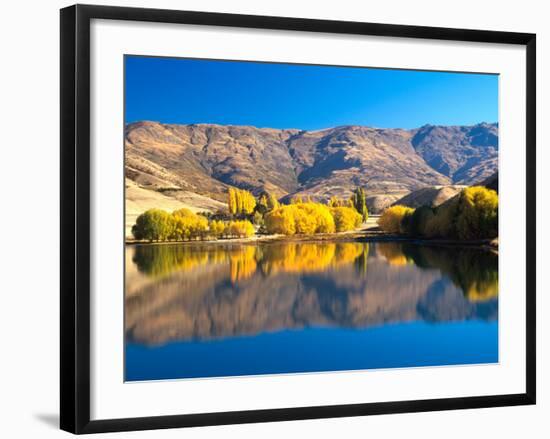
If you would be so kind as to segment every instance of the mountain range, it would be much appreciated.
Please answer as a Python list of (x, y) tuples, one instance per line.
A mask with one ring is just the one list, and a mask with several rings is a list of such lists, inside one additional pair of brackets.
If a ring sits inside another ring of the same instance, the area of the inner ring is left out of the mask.
[(233, 186), (249, 190), (256, 194), (266, 190), (283, 199), (298, 195), (324, 201), (332, 196), (348, 197), (355, 186), (365, 186), (369, 195), (401, 195), (428, 186), (470, 185), (488, 178), (497, 171), (498, 151), (498, 123), (482, 123), (471, 126), (442, 126), (426, 125), (416, 129), (386, 129), (358, 126), (343, 126), (314, 131), (207, 124), (181, 125), (142, 121), (128, 124), (125, 128), (125, 168), (127, 201), (135, 204), (132, 210), (139, 211), (149, 204), (154, 207), (185, 205), (196, 210), (216, 210), (224, 207), (228, 187)]

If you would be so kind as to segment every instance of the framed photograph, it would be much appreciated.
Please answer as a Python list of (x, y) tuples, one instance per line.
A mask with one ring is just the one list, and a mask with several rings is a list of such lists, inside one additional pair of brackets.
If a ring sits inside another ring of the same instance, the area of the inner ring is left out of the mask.
[(61, 428), (74, 433), (86, 433), (535, 404), (535, 34), (209, 13), (76, 5), (61, 10)]

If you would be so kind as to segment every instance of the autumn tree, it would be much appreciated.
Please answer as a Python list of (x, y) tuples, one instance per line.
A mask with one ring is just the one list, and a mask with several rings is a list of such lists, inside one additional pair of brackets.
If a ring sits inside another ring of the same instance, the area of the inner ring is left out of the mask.
[(229, 222), (228, 227), (228, 234), (232, 236), (243, 237), (249, 237), (253, 235), (255, 231), (253, 225), (249, 221), (245, 220), (238, 220)]
[(296, 208), (293, 211), (294, 220), (295, 224), (295, 234), (315, 234), (317, 226), (315, 215), (309, 213), (303, 209)]
[(458, 215), (456, 223), (458, 238), (468, 240), (494, 238), (498, 235), (498, 196), (495, 191), (481, 186), (475, 186), (464, 189), (460, 195), (458, 205)]
[(208, 219), (201, 215), (198, 215), (186, 208), (175, 210), (172, 215), (174, 226), (170, 239), (174, 239), (179, 241), (199, 238), (204, 239), (208, 231)]
[(229, 213), (233, 215), (240, 214), (252, 214), (256, 206), (256, 200), (253, 194), (243, 189), (239, 189), (230, 187), (228, 193), (228, 207)]
[(277, 234), (293, 235), (296, 231), (294, 215), (292, 209), (288, 206), (281, 206), (281, 207), (270, 212), (265, 216), (265, 225), (268, 233)]
[(337, 232), (341, 232), (353, 230), (357, 228), (361, 225), (362, 221), (362, 217), (354, 208), (348, 207), (332, 207), (330, 210), (334, 219), (335, 227)]
[(402, 206), (393, 206), (385, 210), (378, 222), (383, 230), (394, 233), (403, 233), (415, 236), (422, 236), (430, 238), (440, 238), (469, 240), (492, 239), (498, 236), (498, 194), (493, 190), (480, 186), (465, 188), (461, 193), (434, 209), (427, 206), (421, 206), (415, 210)]
[(231, 187), (230, 187), (228, 191), (228, 209), (230, 214), (233, 215), (237, 213), (237, 206), (236, 189)]
[(278, 233), (287, 235), (300, 234), (331, 233), (335, 232), (335, 226), (334, 219), (328, 207), (319, 203), (307, 202), (297, 204), (285, 205), (268, 213), (265, 218), (265, 225), (268, 233)]
[(331, 196), (327, 203), (328, 206), (331, 207), (342, 207), (344, 204), (343, 200), (342, 200), (336, 196)]
[(240, 193), (241, 198), (242, 196), (242, 205), (241, 212), (245, 214), (252, 214), (254, 211), (256, 204), (256, 200), (253, 194), (245, 190), (241, 190)]
[(132, 228), (132, 233), (136, 239), (140, 240), (159, 241), (167, 240), (171, 235), (173, 231), (174, 225), (172, 218), (167, 212), (159, 209), (150, 209), (137, 217), (136, 223)]
[(434, 209), (426, 206), (419, 207), (410, 217), (404, 215), (401, 221), (402, 232), (415, 236), (423, 236), (431, 238), (461, 239), (466, 240), (491, 239), (498, 236), (498, 195), (495, 191), (479, 186), (465, 188), (461, 193)]
[(172, 212), (172, 215), (176, 217), (189, 217), (193, 218), (197, 216), (196, 215), (194, 212), (187, 208), (181, 208)]
[(318, 203), (307, 203), (300, 206), (300, 208), (304, 210), (315, 219), (315, 233), (334, 233), (336, 229), (333, 215), (328, 207), (322, 204)]
[(217, 220), (212, 220), (209, 225), (209, 229), (210, 235), (218, 239), (226, 235), (226, 230), (227, 226), (226, 225), (223, 221)]
[(388, 208), (383, 212), (381, 216), (378, 220), (378, 224), (382, 230), (391, 233), (402, 233), (401, 224), (404, 216), (412, 213), (415, 209), (401, 205), (396, 205)]

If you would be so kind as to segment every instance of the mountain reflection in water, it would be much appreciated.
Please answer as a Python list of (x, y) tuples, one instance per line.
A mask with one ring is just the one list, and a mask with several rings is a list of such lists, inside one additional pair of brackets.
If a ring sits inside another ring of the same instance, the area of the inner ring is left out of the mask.
[(177, 341), (182, 342), (213, 341), (304, 328), (366, 328), (398, 323), (425, 322), (496, 321), (498, 313), (498, 256), (490, 252), (467, 248), (426, 246), (406, 243), (310, 242), (279, 242), (260, 244), (234, 244), (136, 245), (126, 247), (126, 273), (125, 326), (127, 343), (155, 346)]

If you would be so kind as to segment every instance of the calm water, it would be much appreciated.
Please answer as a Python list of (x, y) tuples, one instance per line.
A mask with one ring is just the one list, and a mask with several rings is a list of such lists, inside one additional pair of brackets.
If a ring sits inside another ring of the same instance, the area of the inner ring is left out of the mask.
[(498, 257), (492, 253), (473, 249), (437, 247), (395, 243), (271, 243), (254, 245), (232, 244), (213, 244), (128, 246), (126, 250), (126, 295), (125, 300), (126, 380), (146, 380), (424, 366), (488, 363), (498, 362)]

